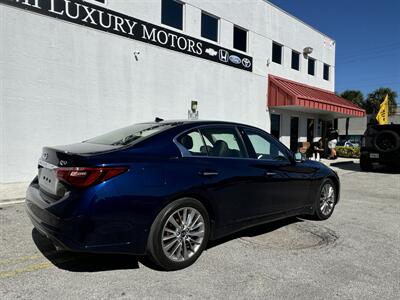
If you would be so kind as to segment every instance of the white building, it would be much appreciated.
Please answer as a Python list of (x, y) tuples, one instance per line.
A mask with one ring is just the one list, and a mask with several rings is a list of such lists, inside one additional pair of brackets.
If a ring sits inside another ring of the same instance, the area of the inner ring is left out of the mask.
[(289, 147), (296, 148), (298, 142), (314, 139), (321, 136), (328, 125), (325, 121), (348, 116), (362, 116), (364, 112), (348, 102), (334, 95), (335, 65), (335, 44), (334, 40), (270, 3), (260, 0), (233, 0), (215, 1), (187, 0), (178, 2), (171, 0), (0, 0), (0, 182), (26, 181), (33, 177), (42, 146), (72, 143), (133, 123), (152, 120), (157, 116), (166, 119), (186, 119), (192, 100), (197, 100), (200, 119), (229, 120), (251, 124), (271, 132)]

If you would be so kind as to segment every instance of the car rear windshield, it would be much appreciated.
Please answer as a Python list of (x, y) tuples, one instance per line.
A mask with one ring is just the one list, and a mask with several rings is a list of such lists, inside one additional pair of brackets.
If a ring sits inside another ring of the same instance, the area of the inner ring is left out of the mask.
[(85, 141), (83, 142), (90, 143), (108, 145), (126, 145), (138, 142), (145, 139), (145, 138), (158, 133), (162, 131), (166, 130), (177, 125), (177, 123), (142, 123), (133, 125), (110, 132)]

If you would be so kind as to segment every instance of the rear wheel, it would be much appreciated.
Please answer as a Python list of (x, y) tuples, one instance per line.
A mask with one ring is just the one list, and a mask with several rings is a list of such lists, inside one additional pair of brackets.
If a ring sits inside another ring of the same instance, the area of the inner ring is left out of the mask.
[(173, 202), (164, 208), (157, 216), (151, 228), (147, 245), (147, 251), (150, 258), (157, 266), (165, 270), (176, 270), (188, 267), (195, 262), (207, 245), (209, 234), (209, 218), (206, 210), (202, 204), (197, 200), (190, 198), (183, 198)]
[(314, 218), (318, 220), (325, 220), (329, 218), (333, 213), (337, 198), (337, 190), (336, 186), (332, 180), (328, 178), (323, 181), (320, 188), (319, 193), (315, 202), (314, 213)]

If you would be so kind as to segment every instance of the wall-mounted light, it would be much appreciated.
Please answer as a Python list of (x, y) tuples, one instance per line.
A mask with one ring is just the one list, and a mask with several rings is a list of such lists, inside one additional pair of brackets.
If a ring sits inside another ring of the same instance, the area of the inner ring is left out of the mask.
[(198, 107), (198, 101), (192, 99), (190, 109), (188, 111), (188, 119), (191, 120), (197, 120), (199, 116)]
[(309, 55), (313, 52), (313, 48), (311, 47), (305, 47), (303, 50), (303, 54), (304, 58), (305, 58), (307, 59)]
[(191, 108), (192, 112), (196, 112), (198, 107), (198, 102), (194, 100), (192, 101), (191, 102)]

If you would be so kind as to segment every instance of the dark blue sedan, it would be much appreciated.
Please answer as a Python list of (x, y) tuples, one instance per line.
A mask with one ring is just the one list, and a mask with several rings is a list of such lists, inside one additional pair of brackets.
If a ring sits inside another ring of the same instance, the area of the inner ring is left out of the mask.
[(316, 219), (323, 220), (330, 217), (339, 198), (339, 179), (335, 172), (320, 163), (303, 159), (300, 153), (294, 154), (269, 134), (257, 128), (241, 124), (213, 121), (162, 121), (132, 125), (80, 143), (64, 146), (44, 147), (39, 163), (38, 175), (29, 186), (26, 197), (27, 211), (36, 229), (51, 240), (58, 249), (81, 252), (146, 254), (160, 267), (167, 270), (181, 269), (195, 262), (207, 245), (207, 241), (217, 239), (247, 227), (292, 216), (310, 214)]

